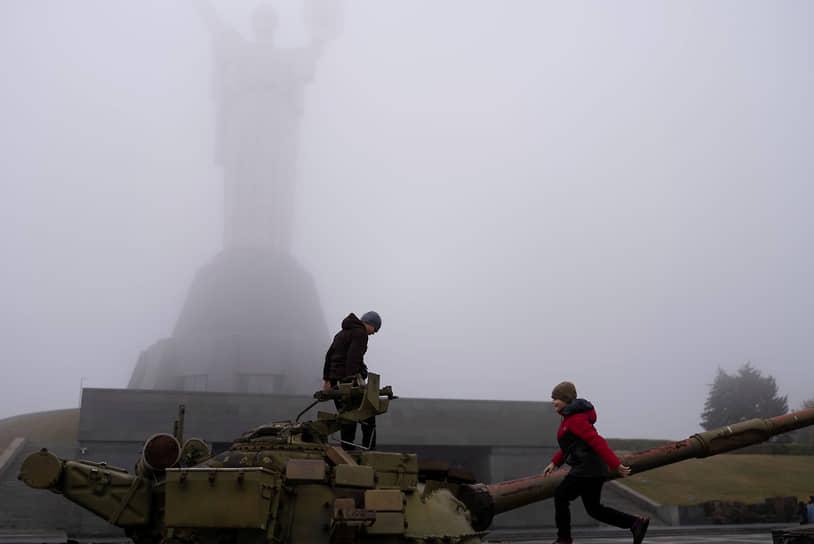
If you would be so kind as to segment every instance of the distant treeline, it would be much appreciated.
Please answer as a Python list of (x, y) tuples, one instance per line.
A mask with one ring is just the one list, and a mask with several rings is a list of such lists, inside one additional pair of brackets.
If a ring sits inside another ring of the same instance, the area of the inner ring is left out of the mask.
[(647, 439), (628, 439), (608, 438), (607, 441), (612, 450), (617, 453), (634, 452), (641, 451), (671, 443), (669, 440)]
[[(781, 443), (773, 442), (768, 442), (757, 444), (729, 452), (735, 454), (761, 454), (784, 455), (814, 455), (814, 444), (804, 443), (785, 442)], [(641, 451), (660, 446), (672, 443), (672, 441), (651, 439), (627, 439), (609, 438), (607, 441), (610, 447), (619, 454)]]
[(737, 454), (762, 454), (785, 455), (814, 455), (814, 445), (789, 442), (781, 443), (767, 442), (747, 447), (740, 450), (736, 450), (730, 453)]

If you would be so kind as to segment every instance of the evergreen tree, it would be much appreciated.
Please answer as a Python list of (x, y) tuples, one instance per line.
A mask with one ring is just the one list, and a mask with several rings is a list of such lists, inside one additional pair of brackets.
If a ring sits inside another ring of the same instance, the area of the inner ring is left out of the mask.
[(778, 390), (775, 380), (772, 376), (763, 377), (760, 371), (747, 362), (733, 375), (728, 374), (719, 367), (718, 372), (705, 403), (701, 424), (707, 430), (755, 418), (766, 418), (788, 413), (787, 396), (778, 396)]

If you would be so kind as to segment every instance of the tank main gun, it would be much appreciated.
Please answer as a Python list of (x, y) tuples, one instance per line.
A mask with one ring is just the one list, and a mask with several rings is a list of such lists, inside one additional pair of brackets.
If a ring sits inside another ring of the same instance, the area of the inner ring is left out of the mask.
[[(814, 408), (794, 412), (766, 419), (754, 419), (695, 434), (684, 440), (619, 457), (622, 463), (631, 467), (632, 473), (638, 473), (692, 458), (703, 458), (727, 452), (765, 441), (774, 436), (814, 424)], [(559, 469), (545, 478), (542, 474), (520, 479), (488, 485), (488, 491), (493, 503), (493, 515), (553, 497), (554, 490), (567, 473), (569, 469)], [(611, 474), (608, 479), (616, 479), (619, 475)]]
[[(380, 388), (378, 375), (370, 373), (367, 383), (340, 384), (336, 389), (315, 392), (315, 401), (293, 420), (263, 425), (241, 435), (228, 449), (214, 456), (203, 441), (194, 437), (183, 441), (181, 419), (174, 435), (157, 433), (147, 440), (134, 474), (102, 463), (60, 459), (46, 450), (31, 454), (24, 460), (18, 477), (29, 486), (56, 492), (123, 529), (135, 544), (154, 544), (172, 540), (174, 544), (218, 544), (227, 539), (257, 544), (286, 543), (425, 543), (479, 544), (495, 515), (550, 498), (567, 470), (494, 484), (477, 483), (446, 473), (421, 472), (416, 454), (373, 451), (344, 451), (328, 439), (343, 423), (360, 421), (386, 412), (394, 396), (391, 387)], [(764, 420), (752, 420), (697, 434), (685, 440), (621, 457), (636, 473), (694, 457), (706, 457), (767, 440), (771, 436), (814, 424), (814, 408)], [(336, 401), (337, 413), (319, 411), (313, 421), (298, 421), (314, 404)]]

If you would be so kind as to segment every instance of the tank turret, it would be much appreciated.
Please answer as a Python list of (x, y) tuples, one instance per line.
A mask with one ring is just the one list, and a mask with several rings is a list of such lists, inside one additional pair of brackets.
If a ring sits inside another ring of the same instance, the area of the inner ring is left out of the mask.
[[(174, 434), (155, 434), (147, 440), (134, 473), (98, 462), (62, 460), (44, 449), (25, 458), (18, 477), (29, 486), (54, 491), (123, 529), (136, 544), (220, 544), (225, 541), (237, 544), (295, 543), (417, 543), (440, 542), (471, 544), (480, 543), (495, 515), (549, 498), (567, 470), (494, 484), (477, 483), (454, 471), (420, 471), (416, 454), (359, 450), (346, 451), (327, 440), (343, 423), (357, 422), (386, 412), (394, 396), (391, 387), (380, 388), (379, 375), (370, 373), (367, 384), (340, 384), (338, 388), (314, 393), (314, 402), (293, 420), (262, 425), (244, 433), (225, 451), (213, 456), (207, 444), (198, 438), (183, 439), (183, 421), (181, 417)], [(710, 456), (760, 442), (777, 434), (814, 424), (814, 408), (765, 420), (753, 420), (702, 433), (678, 442), (622, 457), (635, 473), (690, 458)], [(298, 421), (315, 404), (330, 401), (343, 408), (335, 413), (319, 411), (314, 421)]]

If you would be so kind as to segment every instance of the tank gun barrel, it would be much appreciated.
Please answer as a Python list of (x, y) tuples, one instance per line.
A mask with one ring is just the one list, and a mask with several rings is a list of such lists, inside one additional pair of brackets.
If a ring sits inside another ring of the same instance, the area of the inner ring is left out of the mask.
[[(692, 458), (702, 458), (723, 453), (765, 441), (773, 436), (814, 424), (814, 408), (765, 419), (753, 419), (697, 434), (681, 441), (622, 456), (621, 462), (631, 467), (633, 474)], [(511, 510), (552, 497), (555, 489), (567, 473), (568, 469), (557, 470), (546, 478), (542, 474), (520, 479), (492, 484), (487, 486), (492, 499), (493, 515)], [(610, 479), (617, 477), (611, 474)]]

